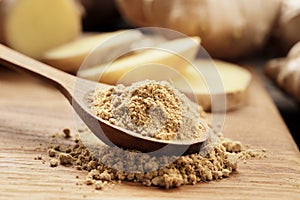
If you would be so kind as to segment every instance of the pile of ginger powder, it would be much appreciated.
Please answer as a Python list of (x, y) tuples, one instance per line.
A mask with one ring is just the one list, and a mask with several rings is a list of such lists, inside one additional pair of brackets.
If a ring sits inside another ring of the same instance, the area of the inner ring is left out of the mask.
[(106, 91), (96, 91), (90, 99), (92, 103), (92, 107), (91, 108), (97, 116), (113, 124), (148, 137), (165, 140), (174, 140), (187, 141), (199, 138), (204, 128), (200, 122), (201, 114), (204, 115), (202, 107), (192, 102), (185, 95), (181, 93), (169, 83), (165, 81), (159, 81), (147, 80), (145, 81), (134, 83), (130, 86), (119, 85), (112, 87)]
[[(80, 170), (88, 171), (84, 184), (93, 185), (95, 189), (101, 189), (108, 184), (114, 184), (121, 181), (136, 182), (140, 183), (146, 186), (151, 186), (162, 187), (167, 189), (175, 187), (226, 178), (237, 169), (238, 161), (250, 158), (262, 158), (266, 155), (264, 150), (259, 150), (245, 149), (241, 143), (224, 137), (222, 133), (218, 133), (215, 137), (210, 136), (204, 146), (205, 154), (201, 152), (189, 155), (181, 156), (168, 156), (164, 155), (156, 156), (132, 150), (126, 150), (116, 147), (110, 147), (96, 144), (94, 149), (87, 145), (90, 142), (82, 141), (90, 136), (95, 137), (87, 127), (79, 130), (79, 134), (82, 138), (76, 138), (73, 146), (65, 147), (61, 145), (52, 145), (48, 148), (49, 162), (51, 167), (56, 167), (59, 165), (70, 166)], [(165, 140), (178, 140), (182, 141), (189, 140), (199, 137), (202, 133), (203, 129), (199, 120), (205, 118), (206, 114), (201, 107), (191, 101), (167, 82), (164, 81), (160, 82), (147, 80), (135, 83), (130, 86), (118, 85), (105, 91), (96, 91), (90, 99), (91, 108), (96, 115), (112, 124), (122, 127), (148, 137)], [(70, 131), (64, 131), (64, 134), (70, 138)], [(96, 141), (92, 137), (89, 141)]]

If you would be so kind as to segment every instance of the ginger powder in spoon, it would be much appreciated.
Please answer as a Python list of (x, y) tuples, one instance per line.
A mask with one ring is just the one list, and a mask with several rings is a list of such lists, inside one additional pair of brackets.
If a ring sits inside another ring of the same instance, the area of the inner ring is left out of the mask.
[(96, 91), (91, 99), (92, 99), (92, 110), (97, 116), (113, 124), (142, 135), (148, 137), (165, 140), (171, 140), (188, 141), (200, 137), (203, 130), (203, 128), (200, 122), (201, 117), (204, 113), (201, 106), (191, 102), (185, 95), (181, 93), (169, 83), (165, 81), (161, 81), (145, 80), (147, 81), (136, 82), (130, 86), (118, 85), (106, 91)]

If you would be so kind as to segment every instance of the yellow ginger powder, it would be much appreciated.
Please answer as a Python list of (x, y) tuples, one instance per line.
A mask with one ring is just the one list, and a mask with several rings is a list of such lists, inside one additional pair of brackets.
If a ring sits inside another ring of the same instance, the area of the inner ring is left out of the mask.
[(191, 140), (197, 138), (201, 135), (202, 129), (201, 123), (199, 121), (204, 113), (201, 107), (191, 101), (183, 94), (166, 81), (160, 81), (162, 82), (146, 80), (147, 81), (137, 82), (127, 87), (123, 85), (117, 85), (104, 92), (102, 91), (97, 91), (91, 99), (93, 112), (99, 117), (113, 124), (141, 134), (141, 135), (165, 140)]

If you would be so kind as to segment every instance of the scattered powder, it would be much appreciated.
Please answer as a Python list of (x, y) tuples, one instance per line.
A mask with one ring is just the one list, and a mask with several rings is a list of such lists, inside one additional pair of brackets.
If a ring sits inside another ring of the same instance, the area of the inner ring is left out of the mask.
[(266, 150), (264, 149), (247, 149), (249, 150), (245, 150), (238, 154), (239, 158), (239, 160), (246, 160), (252, 158), (261, 159), (266, 157)]
[(61, 165), (71, 165), (75, 159), (68, 153), (60, 153), (58, 157), (59, 161)]
[(162, 81), (160, 82), (148, 80), (134, 83), (130, 86), (118, 85), (104, 92), (102, 91), (96, 91), (94, 95), (91, 98), (93, 112), (99, 117), (110, 122), (110, 123), (138, 133), (144, 136), (152, 137), (157, 139), (170, 140), (191, 140), (197, 138), (201, 135), (203, 128), (200, 122), (201, 114), (204, 115), (204, 112), (200, 106), (192, 102), (183, 94), (166, 81)]
[(65, 128), (60, 132), (55, 133), (50, 137), (55, 138), (60, 138), (62, 136), (67, 139), (72, 137), (71, 130), (69, 128)]
[(79, 139), (75, 139), (75, 144), (70, 148), (66, 148), (54, 146), (48, 148), (48, 153), (52, 160), (56, 158), (61, 165), (70, 166), (74, 167), (75, 169), (87, 171), (88, 173), (84, 182), (88, 185), (92, 185), (97, 190), (101, 189), (109, 183), (116, 183), (121, 181), (136, 182), (140, 183), (146, 186), (155, 186), (167, 189), (189, 184), (190, 185), (229, 177), (232, 172), (236, 170), (238, 161), (251, 158), (262, 158), (266, 156), (265, 150), (253, 150), (249, 149), (245, 150), (241, 143), (237, 141), (233, 141), (220, 134), (216, 143), (213, 143), (213, 147), (205, 157), (198, 154), (193, 154), (184, 156), (172, 157), (163, 156), (159, 157), (152, 156), (148, 154), (141, 154), (136, 151), (126, 151), (116, 147), (100, 146), (96, 152), (91, 153)]
[(57, 167), (59, 163), (57, 159), (56, 158), (52, 158), (50, 161), (50, 167)]
[(227, 138), (223, 138), (221, 142), (221, 144), (225, 147), (227, 151), (231, 152), (235, 152), (236, 153), (241, 152), (242, 148), (242, 146), (241, 142), (237, 141), (233, 141)]
[(65, 138), (71, 138), (71, 134), (70, 129), (66, 128), (64, 129), (63, 130), (64, 135), (65, 133)]
[(103, 187), (107, 184), (107, 181), (104, 181), (104, 182), (100, 180), (99, 181), (95, 181), (94, 184), (96, 190), (100, 190), (104, 188)]
[[(95, 149), (87, 148), (80, 139), (75, 139), (75, 144), (65, 148), (59, 145), (50, 146), (48, 150), (48, 154), (50, 158), (50, 166), (54, 167), (59, 164), (73, 167), (78, 170), (83, 170), (88, 172), (84, 182), (88, 185), (93, 185), (94, 189), (101, 190), (106, 184), (125, 181), (132, 182), (137, 182), (147, 186), (155, 186), (167, 189), (189, 184), (192, 185), (202, 182), (216, 180), (228, 177), (236, 170), (238, 161), (253, 158), (263, 158), (267, 153), (263, 150), (253, 150), (249, 149), (245, 150), (242, 144), (238, 141), (233, 141), (220, 134), (216, 140), (210, 138), (202, 149), (208, 154), (202, 154), (198, 153), (184, 156), (155, 156), (132, 150), (126, 150), (116, 147), (111, 147), (100, 145)], [(200, 137), (202, 130), (200, 119), (205, 117), (205, 113), (200, 106), (193, 103), (184, 95), (179, 92), (167, 82), (144, 81), (135, 83), (128, 87), (122, 85), (118, 85), (104, 92), (97, 92), (91, 98), (91, 108), (97, 116), (108, 121), (112, 124), (131, 130), (144, 136), (167, 140), (189, 140)], [(64, 129), (65, 138), (69, 138), (71, 134), (69, 129)], [(84, 129), (88, 134), (92, 134), (88, 129)]]
[(57, 152), (56, 150), (51, 148), (52, 149), (48, 149), (48, 155), (51, 157), (55, 157)]
[(39, 155), (39, 156), (34, 157), (34, 160), (42, 160), (42, 156)]

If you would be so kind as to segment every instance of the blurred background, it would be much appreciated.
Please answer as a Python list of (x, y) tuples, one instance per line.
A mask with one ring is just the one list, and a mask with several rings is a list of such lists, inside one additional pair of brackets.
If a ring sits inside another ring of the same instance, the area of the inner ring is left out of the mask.
[[(82, 35), (117, 31), (121, 29), (127, 29), (148, 26), (153, 26), (170, 28), (191, 36), (199, 36), (203, 46), (213, 58), (219, 59), (230, 62), (250, 66), (257, 72), (261, 80), (274, 101), (278, 109), (299, 147), (300, 143), (300, 123), (299, 92), (291, 91), (291, 87), (300, 88), (300, 78), (287, 77), (289, 84), (279, 83), (277, 77), (282, 69), (286, 70), (289, 59), (283, 60), (288, 54), (290, 50), (300, 39), (300, 0), (276, 0), (230, 1), (230, 7), (227, 1), (217, 2), (206, 0), (146, 0), (92, 0), (62, 1), (53, 0), (49, 1), (29, 0), (11, 2), (7, 0), (1, 0), (0, 5), (0, 42), (23, 53), (46, 62), (43, 53), (82, 37)], [(291, 73), (300, 75), (300, 50), (295, 48), (292, 58), (297, 58), (296, 66)], [(269, 63), (274, 58), (283, 58), (279, 62)], [(269, 64), (270, 71), (266, 77), (266, 68)]]
[[(268, 60), (272, 58), (277, 57), (285, 56), (286, 52), (282, 52), (273, 50), (273, 45), (274, 39), (270, 39), (268, 46), (260, 52), (257, 52), (256, 55), (252, 55), (252, 58), (243, 59), (244, 62), (249, 63), (254, 63), (255, 70), (259, 75), (265, 86), (270, 95), (274, 101), (279, 111), (291, 133), (299, 148), (300, 148), (300, 109), (299, 104), (294, 99), (289, 96), (283, 91), (278, 88), (272, 81), (265, 76), (263, 72), (263, 68)], [(103, 14), (97, 10), (97, 5), (93, 5), (92, 2), (98, 2), (96, 1), (90, 1), (90, 7), (94, 7), (95, 9), (88, 13), (83, 18), (83, 29), (88, 32), (93, 31), (113, 31), (121, 29), (133, 28), (137, 27), (129, 23), (123, 18), (118, 9), (115, 1), (107, 0), (102, 0), (100, 4), (103, 4), (99, 7), (103, 7)], [(235, 61), (238, 62), (239, 58)], [(92, 20), (94, 19), (100, 19), (98, 20)], [(253, 58), (256, 60), (253, 62)]]

